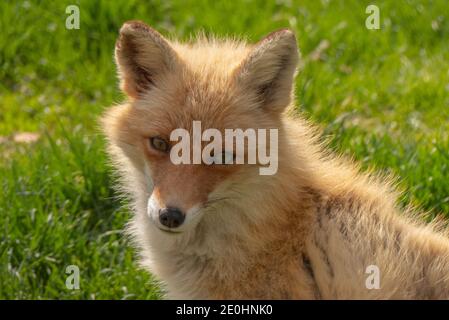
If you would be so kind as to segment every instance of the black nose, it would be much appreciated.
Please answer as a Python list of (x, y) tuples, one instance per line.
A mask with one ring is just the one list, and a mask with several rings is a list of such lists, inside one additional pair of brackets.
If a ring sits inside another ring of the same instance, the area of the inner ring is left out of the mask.
[(185, 216), (179, 209), (175, 208), (164, 208), (159, 211), (159, 219), (161, 224), (169, 228), (176, 228), (180, 226), (184, 221), (185, 220)]

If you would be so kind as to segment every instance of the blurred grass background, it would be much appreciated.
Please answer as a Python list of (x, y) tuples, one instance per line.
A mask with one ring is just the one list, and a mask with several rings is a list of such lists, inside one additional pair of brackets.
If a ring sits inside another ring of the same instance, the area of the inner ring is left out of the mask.
[[(402, 203), (413, 203), (429, 211), (429, 218), (441, 214), (449, 217), (449, 3), (445, 0), (370, 1), (346, 0), (207, 1), (203, 0), (141, 1), (18, 1), (2, 0), (0, 4), (0, 181), (0, 298), (55, 299), (150, 299), (160, 297), (158, 286), (148, 274), (137, 267), (135, 254), (121, 232), (130, 214), (116, 198), (97, 123), (98, 116), (106, 107), (123, 99), (118, 89), (113, 58), (113, 50), (118, 29), (125, 20), (141, 19), (167, 35), (186, 39), (199, 30), (221, 35), (241, 35), (253, 42), (276, 28), (289, 27), (296, 31), (303, 58), (303, 67), (296, 84), (298, 108), (314, 121), (321, 123), (335, 150), (352, 155), (364, 165), (400, 176), (404, 193)], [(374, 3), (380, 8), (381, 30), (365, 29), (366, 6)], [(67, 290), (65, 268), (70, 264), (79, 265), (81, 273), (80, 290)], [(66, 7), (73, 4), (80, 8), (80, 30), (65, 29)]]

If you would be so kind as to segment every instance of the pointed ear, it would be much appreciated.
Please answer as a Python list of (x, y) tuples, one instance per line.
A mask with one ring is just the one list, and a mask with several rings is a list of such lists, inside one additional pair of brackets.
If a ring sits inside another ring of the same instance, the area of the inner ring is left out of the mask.
[(262, 107), (268, 110), (281, 111), (291, 102), (293, 83), (299, 56), (296, 40), (294, 33), (287, 29), (283, 29), (270, 34), (257, 43), (237, 70), (236, 74), (238, 83), (248, 90), (252, 91), (260, 102)]
[(168, 72), (175, 71), (179, 66), (179, 59), (177, 54), (166, 39), (156, 31), (144, 23), (139, 21), (128, 21), (121, 27), (119, 37), (116, 43), (115, 54), (115, 58), (121, 82), (121, 89), (129, 96), (133, 98), (137, 98), (157, 84), (157, 79)]

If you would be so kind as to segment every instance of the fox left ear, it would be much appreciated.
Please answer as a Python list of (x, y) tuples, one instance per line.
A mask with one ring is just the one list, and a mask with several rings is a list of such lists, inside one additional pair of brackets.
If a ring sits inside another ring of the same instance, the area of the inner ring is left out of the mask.
[(281, 111), (291, 102), (293, 91), (293, 82), (299, 58), (299, 54), (295, 36), (293, 32), (287, 29), (283, 29), (270, 34), (258, 42), (237, 70), (236, 77), (239, 85), (241, 85), (247, 90), (252, 90), (263, 107), (268, 110)]
[(128, 21), (120, 28), (120, 35), (117, 41), (115, 51), (115, 57), (121, 81), (121, 88), (127, 95), (133, 98), (137, 98), (152, 88), (157, 85), (158, 80), (165, 74), (169, 72), (174, 71), (180, 66), (180, 60), (177, 54), (166, 39), (159, 33), (144, 23), (139, 21)]

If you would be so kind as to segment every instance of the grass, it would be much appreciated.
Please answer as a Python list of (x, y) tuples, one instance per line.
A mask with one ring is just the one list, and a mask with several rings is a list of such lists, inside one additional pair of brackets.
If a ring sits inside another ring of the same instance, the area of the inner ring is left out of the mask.
[[(4, 1), (0, 2), (0, 118), (0, 183), (0, 299), (151, 299), (160, 297), (158, 286), (148, 274), (137, 267), (134, 252), (121, 232), (130, 214), (114, 194), (110, 172), (103, 149), (104, 142), (97, 129), (97, 118), (105, 107), (123, 99), (118, 89), (112, 55), (117, 30), (124, 21), (134, 19), (144, 20), (165, 34), (187, 39), (191, 33), (201, 30), (221, 35), (243, 35), (254, 41), (276, 28), (289, 27), (296, 31), (304, 62), (296, 85), (298, 108), (314, 121), (321, 123), (335, 150), (352, 155), (367, 167), (401, 176), (401, 188), (407, 190), (400, 201), (418, 205), (429, 211), (431, 217), (439, 214), (449, 217), (449, 41), (449, 16), (446, 0), (422, 1), (375, 1), (380, 8), (381, 30), (365, 29), (365, 7), (373, 1), (350, 0), (340, 1), (321, 0), (234, 1), (86, 1)], [(76, 3), (80, 8), (81, 26), (80, 30), (66, 30), (65, 6)], [(65, 285), (67, 266), (72, 264), (80, 267), (80, 290), (68, 290)], [(17, 132), (32, 132), (40, 134), (38, 141), (30, 144), (15, 142), (13, 138)], [(328, 49), (317, 49), (326, 42)]]

